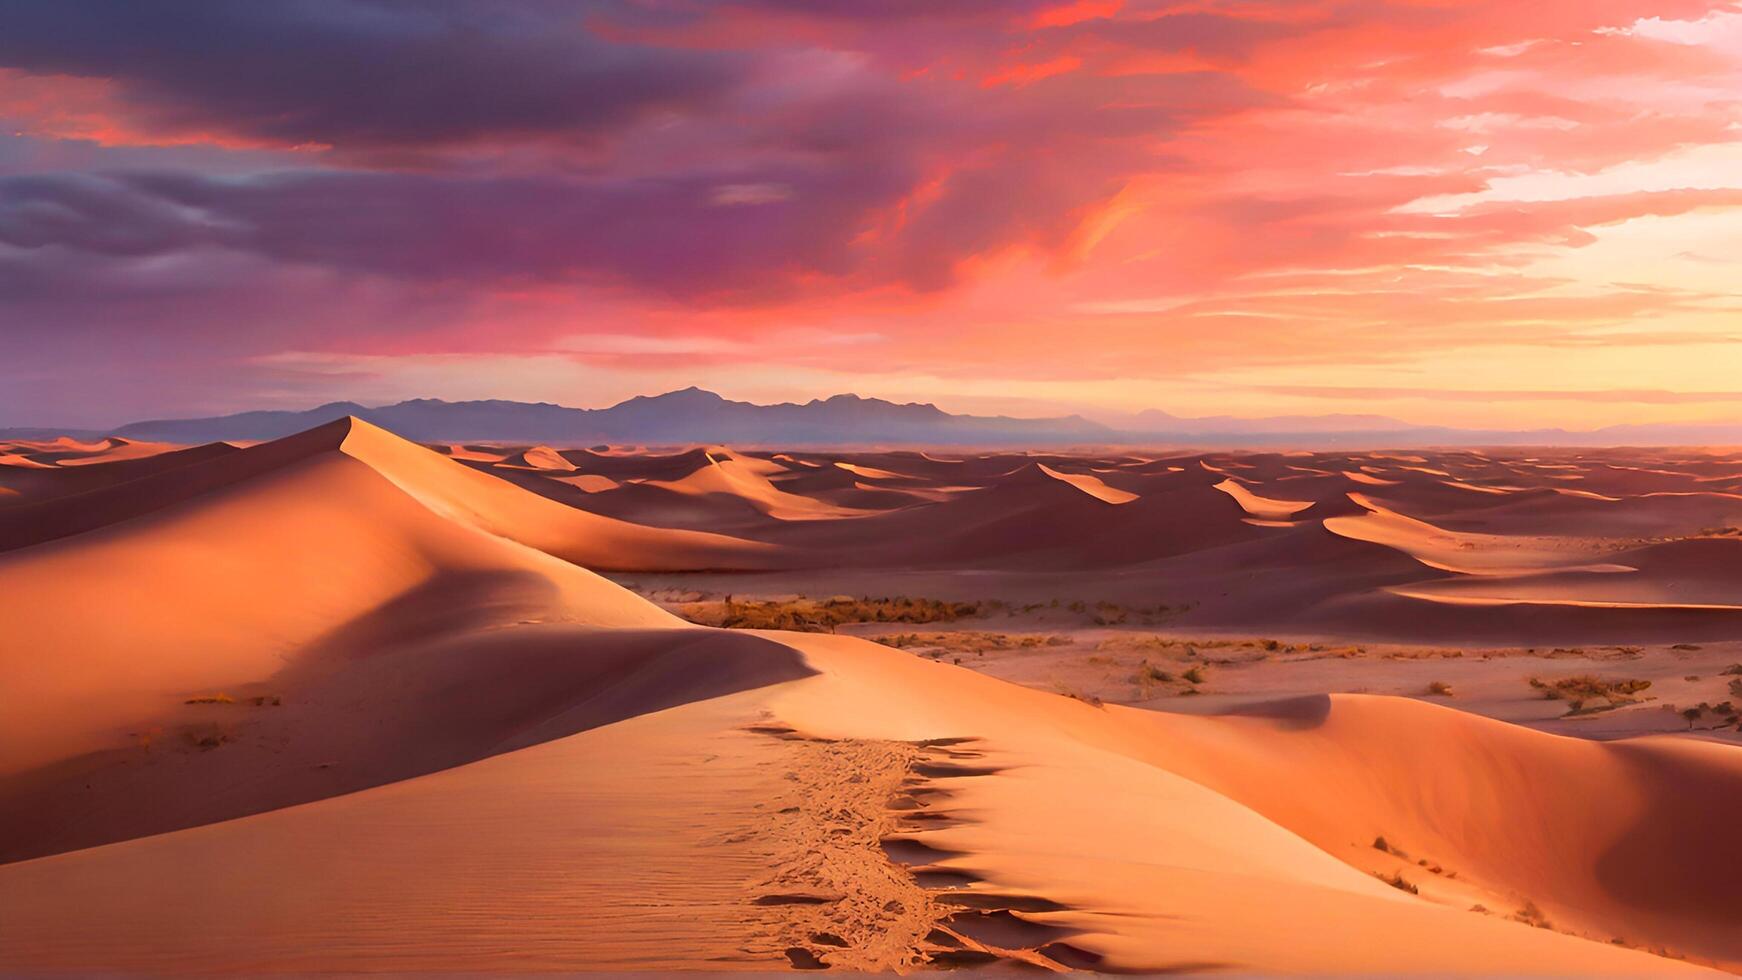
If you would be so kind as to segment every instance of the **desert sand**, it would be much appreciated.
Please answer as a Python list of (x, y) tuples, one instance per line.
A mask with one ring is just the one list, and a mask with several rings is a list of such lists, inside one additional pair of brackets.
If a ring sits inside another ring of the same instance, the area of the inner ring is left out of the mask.
[(1658, 976), (1742, 970), (1741, 746), (1734, 701), (1742, 704), (1742, 454), (1691, 450), (1101, 455), (759, 452), (716, 447), (620, 453), (545, 446), (418, 446), (357, 420), (253, 447), (38, 443), (0, 445), (0, 677), (0, 962), (7, 970), (109, 972), (923, 969), (1024, 965), (1045, 970)]

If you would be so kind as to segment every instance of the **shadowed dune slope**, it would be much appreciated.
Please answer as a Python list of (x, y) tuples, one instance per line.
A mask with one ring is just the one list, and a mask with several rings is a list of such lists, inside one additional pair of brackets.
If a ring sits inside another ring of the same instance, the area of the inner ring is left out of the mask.
[[(18, 491), (21, 499), (33, 502), (59, 496), (81, 493), (143, 478), (155, 473), (178, 468), (239, 452), (237, 447), (224, 443), (213, 443), (181, 449), (169, 449), (160, 453), (112, 461), (104, 460), (98, 464), (71, 466), (37, 464), (25, 468), (11, 467), (0, 468), (0, 486)], [(23, 521), (0, 515), (5, 527), (20, 527)], [(5, 541), (13, 532), (0, 529), (0, 541)]]
[(1742, 537), (1683, 539), (1612, 554), (1610, 571), (1595, 571), (1581, 568), (1488, 578), (1462, 578), (1419, 583), (1398, 589), (1398, 593), (1421, 599), (1472, 605), (1516, 604), (1570, 609), (1697, 610), (1732, 616), (1742, 613)]
[[(1504, 915), (1531, 903), (1552, 923), (1598, 938), (1617, 937), (1735, 966), (1742, 965), (1742, 894), (1714, 868), (1742, 867), (1742, 839), (1723, 828), (1742, 801), (1742, 751), (1732, 745), (1666, 737), (1603, 742), (1552, 735), (1421, 702), (1357, 695), (1336, 695), (1277, 705), (1248, 717), (1192, 718), (1157, 713), (1140, 716), (1161, 736), (1144, 742), (1158, 763), (1254, 808), (1335, 855), (1350, 855), (1379, 871), (1397, 867), (1425, 889), (1440, 883), (1417, 859), (1456, 873), (1457, 883), (1486, 886), (1504, 905), (1488, 899), (1489, 908)], [(1402, 862), (1372, 846), (1378, 837), (1407, 856)]]
[(1164, 482), (1165, 486), (1139, 494), (1120, 490), (1093, 476), (1066, 474), (1039, 463), (1028, 463), (983, 487), (951, 494), (947, 499), (850, 521), (796, 525), (769, 539), (833, 556), (841, 564), (983, 568), (997, 566), (1081, 569), (1123, 566), (1257, 537), (1261, 530), (1243, 522), (1245, 513), (1235, 501), (1204, 483)]

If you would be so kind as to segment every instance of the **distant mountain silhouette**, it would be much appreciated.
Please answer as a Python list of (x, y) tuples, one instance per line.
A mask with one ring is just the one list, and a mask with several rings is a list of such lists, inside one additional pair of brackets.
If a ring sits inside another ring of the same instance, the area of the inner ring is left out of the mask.
[(1182, 418), (1154, 409), (1100, 423), (1075, 415), (1045, 418), (954, 415), (928, 403), (899, 403), (847, 394), (807, 402), (764, 405), (728, 400), (715, 393), (693, 387), (654, 396), (637, 396), (608, 408), (588, 409), (501, 400), (454, 402), (420, 398), (375, 408), (341, 401), (302, 411), (254, 411), (217, 417), (134, 422), (113, 430), (0, 429), (0, 436), (19, 438), (113, 435), (142, 440), (187, 443), (275, 439), (347, 416), (356, 416), (419, 442), (478, 442), (661, 445), (721, 443), (745, 446), (951, 446), (997, 448), (1123, 446), (1362, 448), (1421, 446), (1541, 445), (1713, 445), (1742, 443), (1742, 425), (1710, 424), (1625, 425), (1593, 430), (1476, 430), (1414, 425), (1377, 415)]
[(759, 405), (725, 399), (712, 392), (693, 387), (654, 396), (639, 396), (605, 409), (579, 409), (550, 404), (495, 400), (460, 402), (420, 399), (372, 408), (348, 402), (332, 403), (302, 412), (252, 412), (209, 418), (146, 421), (124, 425), (113, 433), (129, 438), (180, 443), (274, 439), (351, 414), (411, 439), (424, 442), (522, 442), (576, 444), (607, 443), (651, 444), (710, 443), (804, 445), (873, 444), (955, 445), (1010, 445), (1102, 442), (1114, 436), (1113, 430), (1077, 416), (1029, 419), (952, 415), (930, 404), (902, 404), (845, 394), (801, 404)]

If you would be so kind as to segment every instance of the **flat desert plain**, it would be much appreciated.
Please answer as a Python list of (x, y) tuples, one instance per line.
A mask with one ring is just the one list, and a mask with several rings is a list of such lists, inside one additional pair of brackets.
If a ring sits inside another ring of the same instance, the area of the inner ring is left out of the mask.
[(41, 442), (0, 444), (0, 969), (28, 972), (1006, 969), (1263, 973), (1673, 975), (1742, 970), (1742, 452), (1698, 449), (1089, 454), (776, 451), (416, 444), (352, 418), (259, 446)]

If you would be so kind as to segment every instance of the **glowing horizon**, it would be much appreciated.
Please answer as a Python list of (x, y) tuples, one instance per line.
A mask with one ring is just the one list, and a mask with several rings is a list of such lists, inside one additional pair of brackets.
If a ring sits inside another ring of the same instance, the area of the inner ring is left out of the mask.
[(121, 2), (0, 3), (0, 360), (0, 425), (109, 425), (130, 419), (411, 398), (504, 398), (592, 407), (694, 384), (748, 402), (799, 401), (845, 392), (977, 413), (1106, 417), (1153, 408), (1180, 415), (1376, 414), (1416, 423), (1500, 429), (1741, 420), (1742, 4), (1726, 2), (1277, 2), (912, 2), (609, 0), (573, 6), (529, 0), (453, 8), (354, 0), (206, 4), (172, 17)]

